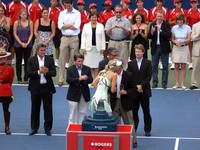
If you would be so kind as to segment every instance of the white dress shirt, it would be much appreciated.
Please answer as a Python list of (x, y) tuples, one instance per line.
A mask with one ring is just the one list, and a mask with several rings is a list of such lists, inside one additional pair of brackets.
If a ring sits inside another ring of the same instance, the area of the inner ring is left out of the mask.
[[(74, 36), (79, 34), (80, 30), (81, 18), (80, 12), (73, 8), (71, 12), (67, 12), (69, 11), (66, 9), (60, 12), (58, 19), (58, 27), (61, 31), (63, 35), (74, 35)], [(75, 26), (76, 30), (68, 29), (62, 29), (63, 25), (66, 24), (72, 24), (70, 23), (74, 23), (74, 28)]]
[(117, 74), (117, 98), (120, 98), (120, 94), (119, 91), (120, 93), (120, 88), (122, 77), (123, 69), (120, 74)]
[[(45, 78), (44, 74), (41, 74), (38, 70), (38, 74), (40, 75), (40, 84), (46, 84), (47, 82), (46, 78)], [(46, 57), (44, 57), (41, 59), (37, 54), (39, 64), (39, 68), (42, 67), (44, 67), (44, 58)]]

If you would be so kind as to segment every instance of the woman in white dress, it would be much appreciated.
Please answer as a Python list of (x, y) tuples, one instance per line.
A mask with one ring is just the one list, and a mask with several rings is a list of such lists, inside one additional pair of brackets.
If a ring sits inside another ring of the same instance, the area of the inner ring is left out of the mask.
[(97, 22), (98, 16), (99, 15), (94, 13), (89, 15), (91, 21), (88, 23), (84, 25), (81, 38), (81, 48), (84, 55), (84, 64), (90, 67), (93, 74), (94, 74), (94, 79), (98, 74), (98, 66), (99, 62), (103, 59), (103, 53), (105, 49), (105, 35), (104, 26), (101, 24)]
[(90, 104), (90, 109), (94, 110), (95, 112), (97, 109), (97, 105), (99, 101), (99, 100), (103, 100), (104, 104), (104, 109), (105, 107), (106, 112), (112, 112), (110, 104), (109, 95), (109, 90), (110, 88), (110, 92), (114, 93), (115, 91), (116, 93), (116, 85), (117, 75), (114, 71), (116, 66), (120, 66), (122, 63), (123, 62), (116, 59), (112, 59), (114, 60), (110, 60), (108, 64), (104, 70), (100, 72), (93, 82), (92, 84), (96, 89), (96, 91), (94, 95)]

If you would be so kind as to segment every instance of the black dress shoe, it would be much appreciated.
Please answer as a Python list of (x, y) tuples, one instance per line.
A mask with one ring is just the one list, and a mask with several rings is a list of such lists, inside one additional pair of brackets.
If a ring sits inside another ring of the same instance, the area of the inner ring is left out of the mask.
[(137, 148), (137, 142), (134, 142), (133, 144), (133, 148)]
[(188, 88), (192, 90), (194, 89), (198, 89), (199, 88), (195, 86), (192, 86)]
[(155, 83), (153, 83), (152, 88), (157, 88), (157, 84)]
[(147, 131), (146, 133), (145, 131), (145, 136), (149, 137), (150, 135), (151, 137), (151, 133)]
[(29, 135), (33, 135), (37, 133), (37, 130), (31, 130), (29, 133)]
[(45, 133), (47, 136), (51, 136), (51, 131), (45, 131)]
[(165, 89), (167, 88), (167, 85), (166, 84), (162, 84), (162, 88)]

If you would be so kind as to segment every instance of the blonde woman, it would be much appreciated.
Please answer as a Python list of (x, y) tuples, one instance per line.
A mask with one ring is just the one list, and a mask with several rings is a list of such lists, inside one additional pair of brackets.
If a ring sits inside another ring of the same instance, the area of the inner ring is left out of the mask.
[(90, 105), (90, 108), (95, 111), (97, 110), (97, 105), (100, 99), (104, 101), (104, 107), (107, 112), (112, 112), (109, 99), (108, 97), (109, 90), (109, 88), (112, 93), (116, 92), (116, 86), (117, 74), (115, 72), (116, 66), (118, 66), (122, 65), (122, 61), (121, 61), (117, 59), (112, 59), (114, 60), (110, 60), (108, 64), (104, 70), (100, 72), (93, 82), (92, 84), (96, 89), (96, 91), (92, 99), (92, 101)]
[(22, 82), (22, 76), (21, 78), (22, 71), (22, 67), (21, 65), (22, 61), (22, 57), (24, 57), (24, 83), (28, 84), (28, 78), (26, 72), (28, 58), (30, 57), (32, 47), (33, 29), (33, 24), (31, 20), (29, 19), (29, 15), (26, 9), (24, 8), (22, 8), (19, 14), (19, 16), (17, 20), (15, 21), (13, 29), (13, 33), (15, 38), (14, 43), (15, 50), (16, 54), (16, 70), (18, 83), (21, 84)]

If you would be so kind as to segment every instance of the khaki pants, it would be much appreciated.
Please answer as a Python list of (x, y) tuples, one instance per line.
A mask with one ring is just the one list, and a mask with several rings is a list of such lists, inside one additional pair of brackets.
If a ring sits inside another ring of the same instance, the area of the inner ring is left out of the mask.
[(127, 50), (128, 47), (127, 46), (126, 40), (122, 41), (114, 41), (110, 40), (108, 46), (108, 47), (112, 47), (116, 48), (116, 49), (118, 52), (118, 56), (123, 62), (123, 69), (125, 69), (126, 71), (127, 67), (127, 55), (128, 57)]
[(60, 66), (59, 73), (59, 82), (64, 82), (64, 76), (66, 72), (65, 69), (65, 64), (66, 62), (69, 63), (70, 67), (74, 62), (74, 55), (78, 53), (79, 51), (79, 41), (78, 36), (66, 37), (63, 36), (61, 39), (60, 50), (59, 62)]
[(200, 70), (200, 66), (199, 68), (200, 64), (200, 56), (193, 56), (193, 67), (191, 81), (191, 85), (194, 86), (198, 87), (199, 76)]
[(113, 116), (117, 117), (118, 119), (118, 123), (119, 121), (119, 119), (122, 117), (124, 124), (132, 125), (133, 127), (132, 135), (133, 137), (133, 141), (134, 143), (137, 142), (136, 137), (136, 135), (134, 123), (132, 112), (132, 110), (128, 111), (124, 110), (121, 104), (121, 100), (119, 99), (117, 99), (117, 100), (113, 113), (112, 111)]

